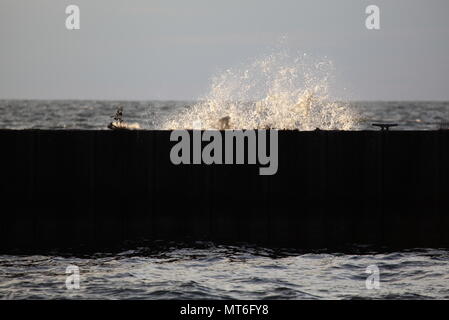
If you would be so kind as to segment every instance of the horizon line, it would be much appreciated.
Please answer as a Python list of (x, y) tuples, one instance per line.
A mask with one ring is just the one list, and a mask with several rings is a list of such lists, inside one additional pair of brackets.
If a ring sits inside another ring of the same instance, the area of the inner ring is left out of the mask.
[[(0, 98), (0, 101), (92, 101), (115, 102), (149, 102), (153, 101), (162, 102), (166, 102), (170, 101), (175, 102), (195, 102), (204, 101), (204, 99), (110, 99), (88, 98), (29, 98)], [(334, 101), (345, 102), (449, 102), (449, 98), (445, 99), (361, 99), (341, 100), (337, 99)]]

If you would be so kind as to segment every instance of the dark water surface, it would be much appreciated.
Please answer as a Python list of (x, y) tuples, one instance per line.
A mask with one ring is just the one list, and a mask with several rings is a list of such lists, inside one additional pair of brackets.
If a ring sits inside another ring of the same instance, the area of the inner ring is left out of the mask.
[[(96, 254), (79, 257), (55, 254), (49, 255), (20, 256), (0, 255), (0, 298), (5, 299), (362, 299), (449, 299), (449, 250), (417, 249), (398, 252), (359, 254), (327, 253), (303, 253), (286, 250), (261, 248), (249, 246), (226, 246), (209, 243), (198, 243), (192, 246), (173, 243), (148, 247), (141, 247), (112, 254)], [(80, 290), (68, 290), (66, 286), (66, 269), (70, 264), (79, 267), (80, 281)], [(375, 265), (379, 270), (380, 289), (367, 289), (366, 280), (371, 274), (365, 271)]]

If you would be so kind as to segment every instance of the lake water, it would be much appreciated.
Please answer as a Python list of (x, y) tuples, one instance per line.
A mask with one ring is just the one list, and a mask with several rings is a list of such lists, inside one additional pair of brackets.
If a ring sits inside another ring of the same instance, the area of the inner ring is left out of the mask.
[[(319, 252), (302, 253), (288, 250), (261, 248), (244, 245), (236, 246), (222, 246), (209, 243), (199, 243), (187, 245), (176, 243), (157, 243), (149, 247), (138, 247), (118, 253), (103, 253), (79, 257), (55, 254), (28, 256), (0, 256), (0, 298), (5, 299), (449, 299), (449, 250), (417, 249), (398, 252), (354, 254)], [(79, 267), (79, 289), (69, 290), (66, 286), (66, 269), (70, 264)], [(375, 265), (379, 271), (379, 288), (367, 289), (366, 280), (371, 274), (365, 271)]]

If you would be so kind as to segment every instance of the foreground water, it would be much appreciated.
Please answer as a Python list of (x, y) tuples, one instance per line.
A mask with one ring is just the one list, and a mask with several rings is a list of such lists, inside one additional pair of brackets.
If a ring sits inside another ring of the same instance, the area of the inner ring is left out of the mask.
[[(166, 118), (190, 107), (196, 103), (192, 101), (140, 101), (135, 102), (105, 101), (81, 101), (77, 100), (57, 101), (9, 100), (0, 100), (0, 129), (106, 129), (118, 106), (124, 106), (124, 120), (133, 123), (138, 123), (142, 129), (161, 129), (162, 124)], [(371, 125), (375, 122), (392, 122), (400, 124), (395, 130), (436, 130), (442, 126), (447, 127), (449, 122), (449, 102), (352, 102), (348, 104), (354, 115), (354, 121), (353, 130), (378, 130)]]
[[(150, 247), (141, 247), (114, 254), (97, 254), (80, 257), (55, 255), (14, 256), (6, 255), (0, 256), (0, 297), (4, 299), (449, 299), (449, 250), (419, 249), (388, 253), (349, 254), (337, 253), (304, 253), (247, 246), (220, 246), (209, 243), (197, 243), (193, 245), (162, 244)], [(79, 267), (80, 281), (80, 290), (68, 290), (66, 286), (66, 269), (70, 264)], [(371, 275), (365, 272), (374, 265), (379, 268), (380, 289), (367, 289), (366, 279)]]

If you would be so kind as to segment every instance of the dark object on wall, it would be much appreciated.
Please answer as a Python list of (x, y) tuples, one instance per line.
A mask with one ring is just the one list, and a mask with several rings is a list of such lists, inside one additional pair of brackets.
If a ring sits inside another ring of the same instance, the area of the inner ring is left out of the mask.
[(381, 129), (381, 131), (390, 131), (388, 130), (392, 127), (395, 127), (399, 125), (397, 124), (393, 124), (379, 123), (376, 123), (372, 124), (373, 126), (380, 127)]
[(230, 116), (226, 116), (224, 117), (219, 120), (219, 124), (220, 130), (223, 130), (230, 129)]

